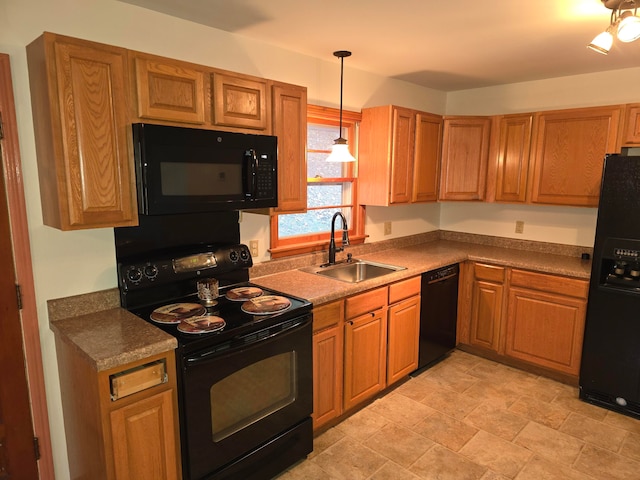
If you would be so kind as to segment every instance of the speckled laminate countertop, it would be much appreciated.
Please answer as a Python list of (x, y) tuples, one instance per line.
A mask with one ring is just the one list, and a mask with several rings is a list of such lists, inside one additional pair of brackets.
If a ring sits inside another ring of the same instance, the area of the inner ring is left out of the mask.
[[(392, 248), (380, 249), (364, 246), (373, 250), (360, 254), (357, 247), (349, 248), (357, 258), (406, 267), (406, 269), (356, 284), (351, 284), (307, 272), (308, 268), (289, 267), (276, 273), (252, 276), (251, 281), (259, 285), (304, 298), (318, 305), (417, 275), (450, 264), (470, 260), (589, 280), (591, 263), (575, 256), (563, 255), (536, 250), (526, 250), (447, 239), (440, 239)], [(99, 372), (177, 348), (177, 342), (175, 338), (149, 323), (119, 307), (119, 292), (116, 288), (108, 290), (48, 301), (50, 327), (56, 335), (56, 341), (67, 341), (80, 350)], [(257, 264), (264, 271), (268, 271), (272, 265)]]
[(252, 278), (253, 283), (307, 299), (317, 306), (324, 303), (423, 273), (450, 264), (470, 260), (558, 275), (580, 278), (588, 280), (590, 276), (591, 263), (576, 257), (462, 242), (443, 240), (437, 240), (431, 242), (394, 249), (390, 249), (368, 254), (360, 255), (356, 258), (406, 267), (406, 269), (359, 283), (353, 284), (328, 278), (308, 272), (306, 268), (293, 270)]
[[(82, 353), (98, 372), (116, 367), (157, 354), (173, 350), (178, 346), (175, 338), (122, 308), (115, 307), (56, 320), (50, 322), (50, 326), (56, 335), (56, 341), (68, 342)], [(63, 302), (62, 308), (66, 307), (62, 298), (54, 302)], [(72, 298), (86, 297), (83, 295)]]

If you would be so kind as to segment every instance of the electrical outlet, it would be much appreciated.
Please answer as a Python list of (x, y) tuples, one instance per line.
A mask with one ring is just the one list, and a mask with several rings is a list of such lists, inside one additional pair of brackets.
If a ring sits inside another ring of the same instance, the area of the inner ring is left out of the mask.
[(250, 249), (250, 252), (253, 258), (259, 256), (259, 244), (258, 240), (251, 240), (249, 245)]
[(390, 235), (392, 232), (392, 222), (388, 221), (386, 222), (384, 222), (384, 235)]
[(515, 228), (515, 233), (522, 234), (524, 230), (524, 221), (516, 221)]

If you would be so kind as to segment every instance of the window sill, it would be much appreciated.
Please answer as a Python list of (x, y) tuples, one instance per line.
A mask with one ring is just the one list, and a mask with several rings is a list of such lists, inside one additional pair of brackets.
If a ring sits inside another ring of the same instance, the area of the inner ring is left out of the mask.
[[(276, 247), (269, 250), (272, 259), (287, 257), (296, 255), (305, 254), (321, 251), (328, 251), (328, 240), (322, 240), (320, 241), (296, 244), (296, 245)], [(349, 236), (350, 245), (356, 245), (364, 243), (366, 235)]]

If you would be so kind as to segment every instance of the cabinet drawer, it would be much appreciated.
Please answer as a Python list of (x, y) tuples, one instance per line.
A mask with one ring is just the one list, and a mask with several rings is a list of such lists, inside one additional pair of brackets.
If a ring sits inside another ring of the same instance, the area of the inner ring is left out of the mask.
[(316, 332), (339, 323), (343, 321), (343, 309), (344, 301), (338, 301), (322, 305), (313, 309), (313, 331)]
[(163, 359), (137, 367), (135, 367), (109, 376), (112, 402), (147, 389), (167, 382), (168, 378), (166, 368), (166, 360)]
[(417, 276), (403, 281), (397, 282), (389, 286), (389, 304), (395, 303), (407, 298), (420, 294), (421, 288), (421, 277)]
[(513, 269), (511, 276), (511, 286), (517, 286), (569, 296), (586, 299), (588, 292), (588, 282), (584, 280), (552, 275), (531, 272)]
[(496, 266), (476, 263), (474, 266), (474, 275), (476, 279), (481, 280), (486, 280), (495, 282), (500, 283), (504, 283), (505, 272), (505, 268)]
[(374, 311), (387, 305), (387, 287), (384, 287), (366, 292), (346, 299), (346, 312), (345, 316), (350, 319), (366, 313)]

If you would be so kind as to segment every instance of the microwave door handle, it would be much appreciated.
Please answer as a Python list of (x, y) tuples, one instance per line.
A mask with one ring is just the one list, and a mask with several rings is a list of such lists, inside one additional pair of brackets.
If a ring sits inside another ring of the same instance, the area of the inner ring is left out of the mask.
[(245, 153), (246, 161), (247, 174), (246, 181), (247, 195), (251, 198), (255, 198), (257, 186), (256, 185), (257, 181), (257, 177), (258, 161), (256, 153), (254, 149), (250, 149)]

